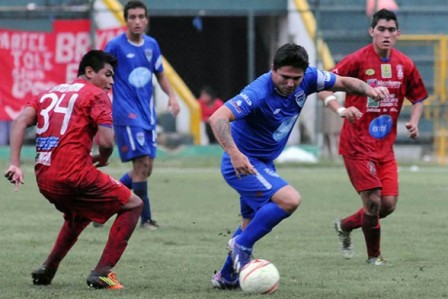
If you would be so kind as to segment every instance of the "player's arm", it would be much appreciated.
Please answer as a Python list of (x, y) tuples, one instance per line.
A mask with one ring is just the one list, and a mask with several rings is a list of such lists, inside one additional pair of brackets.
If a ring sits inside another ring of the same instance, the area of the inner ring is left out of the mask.
[(240, 152), (231, 134), (230, 127), (230, 122), (234, 121), (235, 117), (233, 113), (226, 105), (222, 106), (211, 115), (209, 119), (209, 123), (217, 140), (225, 151), (227, 152), (235, 169), (237, 176), (251, 174), (255, 174), (255, 170), (252, 165), (248, 159), (244, 154)]
[(98, 148), (99, 154), (93, 156), (93, 162), (96, 167), (100, 167), (108, 165), (108, 160), (111, 155), (113, 151), (114, 143), (114, 133), (112, 127), (108, 125), (98, 125), (97, 138)]
[(418, 126), (421, 116), (423, 112), (423, 101), (416, 103), (412, 105), (410, 117), (409, 121), (406, 124), (406, 129), (408, 130), (409, 136), (410, 138), (415, 139), (419, 137), (419, 131)]
[(344, 91), (348, 93), (363, 95), (370, 97), (378, 101), (387, 97), (389, 93), (387, 88), (383, 87), (377, 87), (373, 88), (363, 81), (353, 77), (340, 76), (336, 75), (335, 83), (331, 89), (319, 92), (319, 97), (322, 102), (331, 110), (336, 113), (341, 117), (346, 118), (348, 121), (352, 122), (359, 118), (363, 115), (357, 108), (352, 106), (347, 108), (343, 106), (337, 101), (337, 97), (333, 93), (333, 91)]
[(21, 165), (21, 149), (23, 145), (23, 142), (27, 127), (31, 126), (36, 124), (36, 111), (32, 106), (28, 106), (23, 109), (19, 115), (13, 122), (11, 127), (10, 136), (10, 165), (5, 173), (5, 177), (13, 184), (15, 184), (15, 191), (17, 191), (19, 183), (24, 184), (24, 178), (23, 173), (20, 167)]
[(336, 79), (335, 83), (331, 89), (333, 91), (344, 91), (348, 93), (360, 95), (364, 95), (373, 99), (379, 101), (385, 98), (389, 95), (389, 90), (385, 87), (372, 87), (365, 82), (357, 78), (352, 77), (342, 76), (336, 75)]
[(168, 107), (172, 114), (175, 116), (180, 112), (180, 107), (178, 103), (174, 92), (164, 72), (158, 72), (160, 73), (156, 73), (156, 77), (160, 86), (164, 92), (168, 95), (169, 99), (168, 100)]

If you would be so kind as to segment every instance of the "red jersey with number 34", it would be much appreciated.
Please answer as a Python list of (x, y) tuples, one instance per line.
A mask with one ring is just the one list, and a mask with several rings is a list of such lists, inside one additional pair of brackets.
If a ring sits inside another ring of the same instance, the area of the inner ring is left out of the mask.
[(371, 44), (347, 56), (331, 71), (342, 76), (356, 77), (373, 87), (383, 86), (388, 88), (390, 94), (387, 98), (377, 103), (368, 97), (350, 94), (346, 95), (345, 107), (353, 106), (359, 109), (363, 114), (362, 118), (352, 123), (344, 121), (340, 137), (339, 154), (358, 158), (380, 158), (391, 152), (397, 135), (397, 121), (405, 98), (414, 104), (427, 98), (428, 94), (418, 71), (412, 60), (396, 49), (391, 50), (390, 58), (386, 61), (381, 59), (374, 49), (373, 45)]
[(97, 131), (98, 125), (112, 125), (111, 101), (105, 91), (82, 79), (78, 79), (69, 84), (61, 84), (36, 96), (30, 104), (37, 112), (36, 137), (36, 155), (35, 168), (36, 176), (39, 186), (44, 186), (51, 189), (63, 188), (63, 185), (80, 187), (93, 181), (97, 178), (88, 175), (96, 173), (90, 153), (92, 149), (93, 139)]

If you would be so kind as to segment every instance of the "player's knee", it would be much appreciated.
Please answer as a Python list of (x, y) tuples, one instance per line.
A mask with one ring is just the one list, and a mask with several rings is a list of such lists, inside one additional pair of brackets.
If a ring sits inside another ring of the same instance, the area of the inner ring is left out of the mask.
[(143, 201), (138, 196), (133, 193), (132, 193), (128, 201), (123, 207), (123, 209), (127, 210), (136, 209), (141, 209), (143, 206)]
[(283, 203), (283, 208), (286, 212), (291, 213), (293, 213), (299, 206), (301, 202), (301, 200), (300, 193), (299, 195), (298, 193), (293, 196), (291, 196), (285, 199), (285, 200)]

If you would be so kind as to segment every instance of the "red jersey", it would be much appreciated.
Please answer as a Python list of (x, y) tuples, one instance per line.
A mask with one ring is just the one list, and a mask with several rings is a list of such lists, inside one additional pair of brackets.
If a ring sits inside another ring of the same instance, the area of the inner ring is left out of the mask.
[(90, 154), (92, 149), (93, 139), (97, 131), (98, 125), (105, 125), (112, 126), (112, 117), (111, 102), (105, 91), (82, 79), (78, 79), (71, 83), (59, 85), (36, 96), (29, 105), (35, 109), (37, 114), (36, 135), (36, 153), (35, 170), (38, 186), (53, 190), (68, 188), (80, 188), (93, 182), (97, 177), (97, 169), (93, 166), (93, 162)]
[(199, 98), (199, 103), (201, 108), (202, 114), (202, 121), (206, 122), (213, 113), (223, 105), (223, 101), (221, 99), (217, 98), (213, 103), (213, 105), (211, 106), (209, 106), (206, 104), (200, 99)]
[(356, 158), (381, 158), (393, 150), (393, 145), (395, 141), (397, 132), (397, 121), (405, 98), (414, 103), (425, 100), (428, 94), (418, 70), (412, 60), (396, 49), (392, 49), (388, 61), (383, 61), (375, 51), (373, 45), (371, 44), (345, 57), (332, 71), (338, 75), (354, 77), (364, 81), (372, 87), (383, 86), (388, 88), (390, 94), (388, 98), (378, 102), (364, 96), (350, 94), (346, 95), (346, 107), (353, 106), (359, 109), (363, 114), (362, 118), (352, 123), (345, 121), (341, 130), (339, 151), (340, 155), (346, 155)]

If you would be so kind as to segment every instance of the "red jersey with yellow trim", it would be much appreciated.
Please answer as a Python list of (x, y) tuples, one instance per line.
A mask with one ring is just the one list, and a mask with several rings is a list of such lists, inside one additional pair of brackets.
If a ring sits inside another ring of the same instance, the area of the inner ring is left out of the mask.
[(359, 158), (381, 158), (393, 150), (393, 146), (397, 133), (397, 122), (405, 97), (413, 104), (427, 99), (428, 94), (418, 70), (411, 59), (396, 49), (391, 49), (390, 58), (383, 61), (375, 51), (373, 45), (371, 44), (347, 56), (335, 66), (332, 72), (342, 76), (356, 77), (373, 87), (383, 86), (388, 88), (390, 94), (387, 99), (377, 102), (365, 96), (346, 94), (345, 107), (355, 106), (364, 114), (361, 118), (353, 123), (344, 121), (340, 137), (339, 154)]
[(93, 162), (90, 154), (92, 149), (93, 139), (97, 131), (98, 125), (112, 126), (112, 115), (111, 102), (105, 91), (83, 79), (77, 79), (71, 83), (58, 85), (49, 90), (39, 94), (28, 105), (34, 108), (37, 114), (36, 135), (36, 154), (35, 169), (37, 181), (40, 187), (44, 187), (50, 190), (64, 189), (64, 186), (81, 188), (91, 183), (97, 179), (97, 169), (93, 166)]

